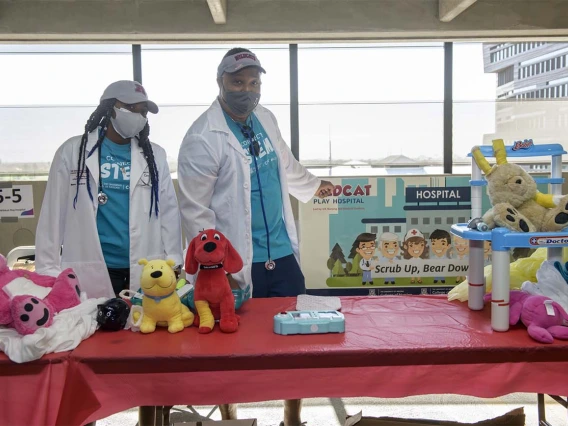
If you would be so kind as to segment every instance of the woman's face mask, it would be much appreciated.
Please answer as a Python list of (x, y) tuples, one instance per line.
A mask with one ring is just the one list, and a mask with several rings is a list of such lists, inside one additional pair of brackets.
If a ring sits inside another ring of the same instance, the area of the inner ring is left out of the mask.
[(147, 122), (147, 118), (138, 113), (128, 111), (127, 109), (114, 107), (115, 117), (111, 118), (112, 125), (116, 131), (122, 138), (126, 139), (134, 137), (140, 133), (144, 128)]
[(261, 94), (259, 93), (248, 91), (226, 91), (223, 86), (222, 93), (223, 99), (234, 114), (243, 117), (247, 117), (255, 109), (259, 102)]

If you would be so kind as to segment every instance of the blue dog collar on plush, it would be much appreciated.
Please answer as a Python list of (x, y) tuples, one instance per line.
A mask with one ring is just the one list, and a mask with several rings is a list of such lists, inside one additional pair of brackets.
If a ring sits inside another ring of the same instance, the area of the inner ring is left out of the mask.
[(167, 298), (171, 296), (175, 293), (175, 289), (173, 292), (167, 295), (163, 296), (153, 296), (145, 294), (143, 295), (153, 300), (157, 303), (158, 303), (162, 300)]

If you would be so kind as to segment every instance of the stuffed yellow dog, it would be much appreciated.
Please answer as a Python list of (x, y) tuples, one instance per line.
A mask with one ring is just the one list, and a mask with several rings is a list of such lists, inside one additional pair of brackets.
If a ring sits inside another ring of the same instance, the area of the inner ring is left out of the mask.
[[(176, 290), (176, 277), (172, 267), (176, 263), (172, 260), (155, 260), (149, 261), (145, 259), (141, 259), (138, 263), (144, 266), (141, 277), (141, 289), (144, 295), (142, 302), (143, 314), (142, 322), (139, 329), (143, 333), (151, 333), (155, 331), (156, 325), (163, 326), (167, 326), (170, 333), (176, 333), (181, 331), (192, 324), (194, 320), (194, 315), (186, 306), (182, 304)], [(134, 322), (138, 321), (140, 314), (136, 311), (133, 315)]]

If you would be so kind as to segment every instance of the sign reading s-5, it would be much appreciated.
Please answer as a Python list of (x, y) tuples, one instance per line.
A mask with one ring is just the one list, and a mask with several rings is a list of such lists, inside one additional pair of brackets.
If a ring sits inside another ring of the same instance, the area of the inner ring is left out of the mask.
[(34, 218), (33, 199), (33, 192), (32, 185), (12, 185), (14, 186), (0, 188), (0, 218), (14, 217), (21, 218)]

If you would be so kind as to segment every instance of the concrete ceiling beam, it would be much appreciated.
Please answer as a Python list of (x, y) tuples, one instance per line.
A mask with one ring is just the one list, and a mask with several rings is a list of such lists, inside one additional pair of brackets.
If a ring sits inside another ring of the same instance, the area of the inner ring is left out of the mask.
[(445, 22), (450, 22), (456, 17), (463, 12), (478, 0), (439, 0), (439, 17), (440, 21)]
[[(479, 40), (549, 40), (564, 42), (568, 40), (568, 0), (479, 0), (456, 19), (449, 22), (441, 22), (439, 12), (440, 0), (241, 0), (227, 1), (225, 11), (226, 23), (221, 25), (215, 23), (205, 0), (0, 0), (0, 43), (64, 42), (161, 43), (246, 43), (297, 43), (379, 41), (437, 40), (446, 41)], [(227, 13), (229, 1), (231, 6), (230, 20)]]
[(208, 5), (213, 19), (216, 24), (226, 24), (227, 20), (227, 0), (207, 0)]

